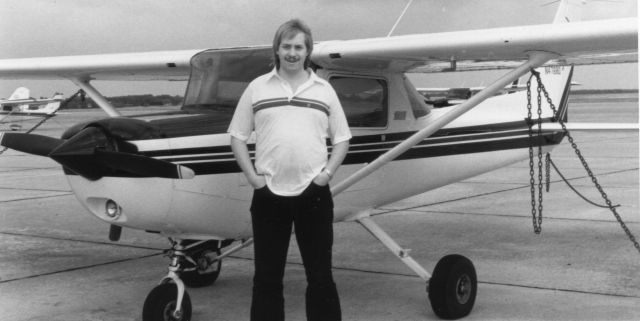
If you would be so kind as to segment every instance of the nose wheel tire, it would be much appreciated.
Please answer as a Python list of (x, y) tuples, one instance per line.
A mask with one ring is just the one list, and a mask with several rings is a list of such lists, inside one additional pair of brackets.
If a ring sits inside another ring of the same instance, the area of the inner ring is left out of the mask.
[(190, 298), (187, 292), (184, 292), (181, 308), (179, 312), (175, 314), (178, 290), (176, 285), (172, 283), (165, 283), (154, 288), (149, 294), (144, 302), (143, 311), (143, 321), (191, 321), (192, 308)]
[(437, 316), (443, 319), (457, 319), (468, 315), (471, 311), (475, 302), (477, 290), (477, 278), (475, 269), (471, 261), (466, 257), (459, 255), (449, 255), (444, 257), (437, 263), (427, 288), (428, 294), (432, 309)]

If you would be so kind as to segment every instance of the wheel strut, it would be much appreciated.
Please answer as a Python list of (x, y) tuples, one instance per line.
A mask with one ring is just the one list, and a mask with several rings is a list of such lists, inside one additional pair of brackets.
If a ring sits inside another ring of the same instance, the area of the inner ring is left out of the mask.
[(188, 260), (184, 252), (184, 247), (181, 240), (172, 241), (173, 245), (168, 254), (171, 259), (168, 274), (161, 280), (160, 285), (154, 288), (146, 298), (143, 308), (143, 321), (162, 320), (170, 320), (189, 321), (191, 318), (191, 302), (188, 294), (185, 290), (185, 286), (179, 275), (183, 270), (182, 264), (184, 260)]
[(431, 277), (430, 273), (425, 270), (422, 266), (409, 255), (410, 249), (404, 249), (372, 220), (369, 215), (367, 215), (356, 218), (356, 221), (360, 224), (375, 237), (380, 241), (397, 257), (420, 277), (427, 282), (428, 282)]
[(437, 316), (446, 319), (456, 319), (468, 315), (474, 306), (477, 290), (477, 279), (475, 268), (469, 259), (460, 255), (448, 255), (442, 258), (437, 264), (432, 275), (428, 272), (408, 254), (410, 250), (401, 247), (383, 230), (371, 219), (368, 212), (364, 212), (352, 218), (359, 223), (381, 242), (397, 257), (427, 283), (426, 289), (432, 309)]

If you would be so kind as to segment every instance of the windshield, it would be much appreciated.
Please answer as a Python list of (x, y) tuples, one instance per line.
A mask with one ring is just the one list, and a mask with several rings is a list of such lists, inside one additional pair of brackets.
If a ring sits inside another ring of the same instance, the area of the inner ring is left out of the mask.
[(271, 47), (264, 47), (254, 48), (241, 48), (204, 51), (194, 56), (191, 61), (191, 73), (182, 109), (189, 112), (206, 113), (213, 113), (223, 115), (230, 119), (240, 97), (250, 82), (257, 77), (268, 72), (273, 68)]

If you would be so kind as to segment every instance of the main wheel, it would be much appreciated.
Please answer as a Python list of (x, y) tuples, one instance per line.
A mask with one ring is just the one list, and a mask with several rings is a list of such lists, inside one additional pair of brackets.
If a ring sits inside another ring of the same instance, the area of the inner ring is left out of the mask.
[[(206, 252), (196, 258), (198, 265), (196, 269), (189, 271), (180, 273), (180, 278), (186, 286), (191, 287), (202, 287), (212, 285), (217, 279), (221, 271), (221, 264), (222, 260), (218, 260), (210, 265), (207, 262)], [(217, 255), (221, 254), (217, 250)]]
[(143, 307), (143, 321), (191, 321), (192, 308), (190, 298), (187, 292), (184, 293), (180, 312), (176, 316), (175, 311), (177, 300), (177, 295), (178, 291), (176, 285), (172, 283), (165, 283), (156, 287), (150, 292), (145, 301)]
[(459, 255), (449, 255), (444, 257), (437, 263), (427, 289), (430, 302), (434, 313), (439, 317), (445, 319), (457, 319), (468, 315), (471, 311), (475, 302), (477, 290), (477, 278), (475, 269), (471, 261), (466, 257)]

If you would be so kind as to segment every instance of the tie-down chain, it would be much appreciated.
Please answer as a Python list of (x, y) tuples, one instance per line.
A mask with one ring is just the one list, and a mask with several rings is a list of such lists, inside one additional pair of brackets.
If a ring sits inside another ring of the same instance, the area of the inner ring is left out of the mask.
[[(542, 192), (542, 147), (539, 143), (537, 155), (538, 163), (538, 198), (536, 203), (534, 159), (533, 142), (533, 129), (534, 121), (532, 117), (531, 86), (531, 80), (534, 76), (537, 81), (537, 113), (538, 117), (535, 122), (537, 125), (537, 136), (541, 138), (542, 128), (542, 93), (553, 112), (554, 118), (551, 119), (556, 121), (561, 125), (563, 133), (567, 138), (591, 180), (600, 193), (606, 204), (636, 249), (640, 252), (640, 245), (633, 234), (626, 225), (616, 210), (617, 205), (613, 205), (611, 201), (596, 178), (563, 121), (559, 116), (557, 110), (541, 80), (540, 73), (532, 69), (532, 74), (527, 83), (527, 100), (528, 118), (526, 119), (529, 129), (529, 136), (530, 140), (529, 151), (530, 178), (531, 190), (532, 217), (534, 232), (537, 234), (541, 233), (543, 201)], [(551, 163), (550, 157), (547, 154), (547, 187), (549, 183), (549, 163)]]

